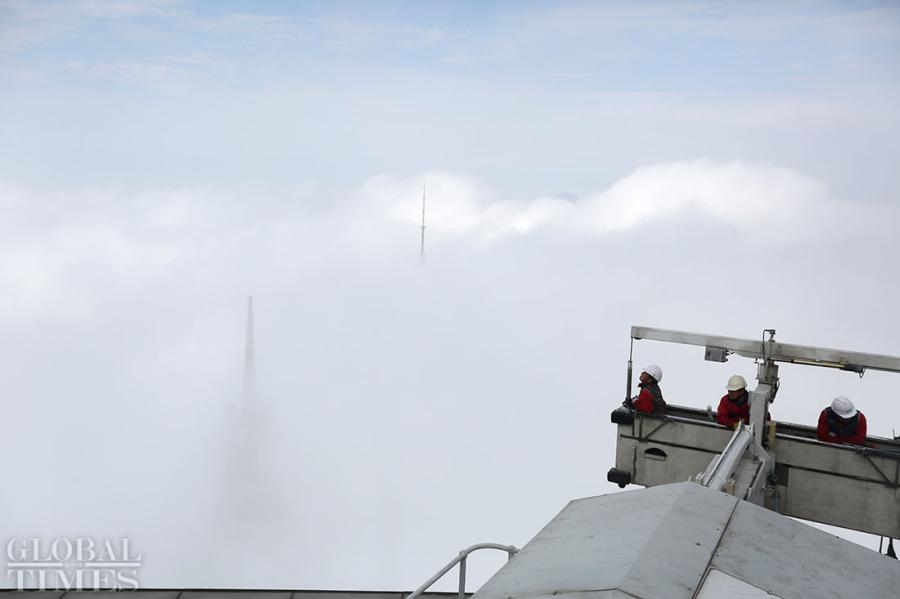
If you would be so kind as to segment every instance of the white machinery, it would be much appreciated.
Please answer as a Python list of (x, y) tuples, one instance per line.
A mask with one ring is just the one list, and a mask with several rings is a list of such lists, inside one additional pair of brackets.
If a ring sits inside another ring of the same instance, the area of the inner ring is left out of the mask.
[[(865, 447), (822, 443), (817, 440), (814, 428), (765, 420), (768, 409), (778, 390), (778, 361), (842, 369), (862, 375), (866, 370), (900, 372), (900, 358), (848, 351), (781, 343), (774, 340), (775, 330), (767, 330), (760, 341), (634, 326), (631, 330), (632, 341), (644, 339), (704, 346), (706, 360), (724, 362), (731, 353), (758, 361), (757, 386), (751, 393), (750, 424), (732, 431), (711, 421), (708, 412), (670, 405), (665, 415), (644, 415), (621, 407), (612, 413), (612, 421), (618, 425), (616, 466), (608, 472), (608, 479), (622, 487), (630, 483), (651, 486), (691, 480), (783, 514), (894, 538), (900, 538), (900, 441), (869, 437)], [(630, 356), (628, 366), (628, 391), (632, 380)]]
[[(725, 361), (730, 353), (758, 360), (758, 384), (751, 394), (750, 424), (733, 430), (717, 424), (709, 411), (668, 405), (665, 414), (645, 414), (623, 407), (611, 413), (617, 428), (616, 466), (607, 476), (622, 487), (632, 482), (650, 488), (573, 500), (521, 549), (490, 544), (509, 553), (510, 559), (471, 599), (715, 599), (738, 597), (750, 599), (841, 599), (852, 597), (895, 599), (900, 595), (900, 563), (889, 554), (885, 556), (785, 516), (793, 516), (894, 538), (900, 537), (900, 440), (867, 437), (865, 447), (818, 442), (815, 428), (765, 420), (768, 409), (778, 390), (778, 361), (838, 368), (861, 374), (868, 369), (900, 372), (900, 358), (778, 343), (772, 330), (760, 341), (633, 327), (632, 340), (647, 339), (704, 346), (707, 360)], [(465, 550), (436, 576), (460, 562), (459, 599), (465, 599)], [(632, 374), (629, 358), (628, 390), (630, 394)]]

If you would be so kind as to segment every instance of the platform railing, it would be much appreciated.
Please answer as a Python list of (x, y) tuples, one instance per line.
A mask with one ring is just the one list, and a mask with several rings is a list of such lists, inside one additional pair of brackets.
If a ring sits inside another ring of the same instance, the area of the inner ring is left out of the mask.
[(455, 566), (459, 563), (459, 582), (458, 599), (465, 599), (466, 563), (469, 554), (475, 551), (483, 549), (492, 549), (501, 550), (507, 552), (509, 561), (515, 556), (519, 549), (512, 545), (504, 545), (492, 543), (483, 543), (473, 545), (459, 552), (457, 556), (404, 599), (416, 599)]

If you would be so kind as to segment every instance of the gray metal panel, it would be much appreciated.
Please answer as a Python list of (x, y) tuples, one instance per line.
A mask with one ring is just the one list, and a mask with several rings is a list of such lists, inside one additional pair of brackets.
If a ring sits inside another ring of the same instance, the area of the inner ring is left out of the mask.
[[(407, 593), (395, 593), (385, 592), (360, 594), (360, 592), (348, 591), (296, 591), (294, 595), (293, 599), (387, 599), (401, 599)], [(420, 597), (425, 598), (429, 596), (427, 592)]]
[(690, 418), (643, 416), (636, 413), (632, 424), (619, 424), (616, 455), (616, 468), (631, 473), (632, 483), (648, 486), (653, 486), (686, 481), (693, 476), (704, 471), (714, 457), (725, 447), (732, 435), (731, 431), (714, 423)]
[[(397, 592), (383, 591), (358, 591), (336, 590), (294, 590), (292, 599), (402, 599), (410, 594), (410, 591)], [(454, 599), (458, 596), (458, 592), (447, 592), (430, 591), (420, 594), (421, 599)], [(466, 593), (470, 596), (473, 593)]]
[(737, 500), (732, 497), (692, 483), (682, 483), (573, 501), (526, 545), (513, 560), (506, 565), (475, 594), (475, 599), (503, 599), (526, 597), (619, 590), (639, 598), (690, 599), (696, 590)]
[[(376, 592), (368, 592), (364, 594), (352, 591), (295, 591), (293, 599), (391, 599), (401, 599), (406, 593)], [(427, 593), (422, 595), (423, 599), (429, 595)]]
[[(706, 410), (672, 404), (668, 404), (665, 417), (676, 421), (689, 422), (699, 425), (715, 428), (724, 429), (722, 426), (710, 421)], [(783, 421), (775, 421), (778, 435), (783, 436), (789, 436), (817, 440), (815, 426), (799, 424)], [(871, 448), (900, 452), (900, 440), (873, 436), (867, 436), (867, 443)], [(814, 414), (815, 418), (818, 419), (818, 414)]]
[(631, 473), (631, 483), (649, 487), (686, 481), (690, 478), (704, 471), (716, 454), (710, 452), (669, 445), (661, 442), (644, 441), (620, 437), (616, 452), (616, 468)]
[(810, 597), (825, 599), (842, 599), (853, 597), (872, 599), (897, 597), (900, 586), (900, 565), (897, 561), (830, 534), (748, 503), (740, 501), (735, 511), (713, 559), (711, 566), (786, 599), (806, 599)]
[(718, 599), (729, 598), (752, 599), (784, 599), (777, 596), (737, 578), (716, 569), (710, 569), (701, 587), (696, 599)]
[(181, 599), (291, 599), (292, 591), (239, 591), (217, 590), (210, 590), (208, 591), (184, 591), (181, 596)]
[(837, 476), (844, 476), (896, 485), (900, 482), (898, 475), (900, 464), (900, 453), (874, 452), (856, 446), (831, 444), (812, 439), (794, 438), (782, 435), (776, 435), (776, 450), (778, 454), (778, 462), (793, 467), (833, 473)]
[(668, 414), (663, 418), (653, 415), (643, 415), (635, 412), (635, 417), (631, 425), (624, 424), (619, 426), (619, 434), (661, 442), (686, 444), (693, 448), (701, 449), (714, 453), (720, 453), (731, 437), (734, 431), (705, 419), (679, 417)]
[[(177, 599), (181, 593), (181, 599), (200, 595), (225, 599), (245, 598), (268, 599), (290, 595), (292, 599), (402, 599), (411, 593), (407, 591), (368, 591), (322, 590), (240, 589), (141, 589), (130, 591), (71, 591), (67, 593), (63, 591), (19, 591), (15, 589), (0, 589), (0, 593), (28, 593), (23, 599), (105, 599), (109, 597), (109, 593), (116, 592), (136, 593), (141, 595), (142, 599)], [(422, 599), (457, 599), (458, 592), (428, 592), (421, 595)]]
[[(766, 506), (783, 514), (878, 535), (900, 538), (900, 451), (900, 445), (896, 441), (871, 437), (866, 441), (878, 451), (818, 442), (813, 427), (776, 423), (777, 432), (772, 449), (775, 457), (779, 496), (777, 503), (773, 497), (767, 499)], [(630, 474), (633, 483), (650, 487), (684, 481), (703, 471), (717, 453), (723, 450), (732, 433), (726, 428), (709, 422), (704, 412), (673, 406), (666, 418), (634, 414), (633, 423), (617, 425), (616, 468)]]
[[(71, 591), (65, 595), (65, 599), (109, 599), (109, 595), (110, 591)], [(174, 590), (169, 591), (155, 590), (153, 591), (126, 591), (129, 592), (140, 592), (143, 599), (176, 599), (180, 591)], [(31, 599), (31, 595), (25, 599)]]
[(579, 592), (562, 592), (551, 595), (541, 595), (531, 596), (527, 599), (642, 599), (631, 594), (618, 590), (601, 590), (603, 591)]
[[(819, 471), (789, 466), (786, 471), (787, 485), (778, 485), (780, 500), (778, 511), (784, 514), (818, 522), (895, 538), (900, 537), (900, 489), (878, 482), (866, 481), (845, 475), (846, 469), (835, 468), (830, 473), (827, 468)], [(860, 456), (851, 452), (843, 454), (859, 462), (857, 469), (858, 474), (867, 474), (873, 470), (872, 464)], [(805, 461), (814, 461), (820, 452), (806, 451)], [(779, 451), (777, 460), (780, 464), (787, 451)], [(896, 476), (893, 464), (890, 469), (890, 474)], [(832, 450), (831, 456), (842, 452)]]

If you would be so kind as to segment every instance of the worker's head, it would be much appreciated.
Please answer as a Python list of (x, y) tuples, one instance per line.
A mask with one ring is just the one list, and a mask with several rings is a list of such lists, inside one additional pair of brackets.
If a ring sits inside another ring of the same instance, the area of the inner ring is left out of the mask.
[(740, 375), (734, 375), (729, 378), (726, 388), (729, 398), (733, 400), (737, 400), (743, 398), (745, 394), (747, 384), (745, 379)]
[(652, 364), (644, 368), (640, 376), (641, 382), (647, 384), (654, 382), (659, 383), (662, 378), (662, 370), (658, 365)]
[(843, 396), (838, 396), (831, 402), (831, 408), (835, 415), (843, 419), (849, 419), (854, 417), (858, 412), (851, 400)]

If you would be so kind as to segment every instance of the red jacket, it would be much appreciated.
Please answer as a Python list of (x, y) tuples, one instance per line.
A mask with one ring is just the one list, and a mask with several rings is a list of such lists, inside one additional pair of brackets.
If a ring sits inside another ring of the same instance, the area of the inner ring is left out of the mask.
[(750, 413), (750, 406), (749, 397), (741, 404), (736, 403), (729, 398), (728, 393), (721, 398), (716, 414), (716, 418), (718, 423), (733, 429), (735, 424), (742, 420), (745, 424), (749, 425)]
[[(857, 445), (864, 445), (867, 433), (867, 426), (866, 419), (862, 412), (858, 412), (858, 422), (854, 431), (848, 431), (842, 434), (841, 431), (832, 431), (829, 425), (829, 416), (830, 408), (826, 408), (821, 412), (818, 423), (817, 430), (817, 436), (820, 441), (839, 444), (843, 443)], [(840, 420), (835, 421), (839, 425), (843, 422)]]
[(665, 409), (666, 405), (658, 386), (654, 385), (655, 389), (659, 396), (658, 402), (654, 403), (653, 393), (645, 386), (641, 385), (641, 391), (637, 398), (633, 402), (632, 406), (635, 411), (646, 413), (662, 413)]

